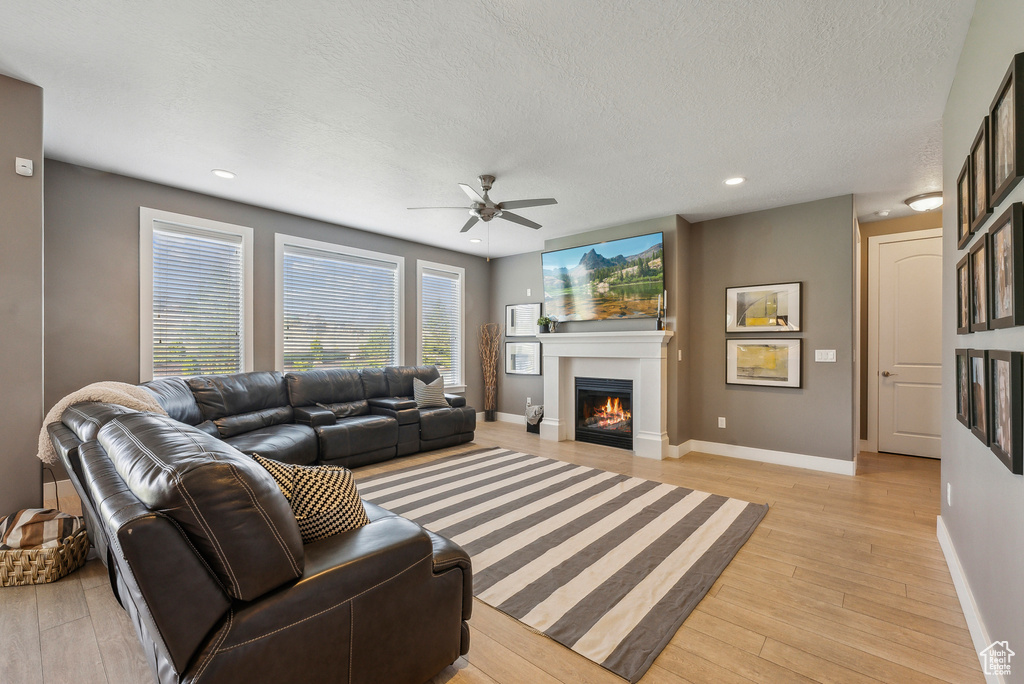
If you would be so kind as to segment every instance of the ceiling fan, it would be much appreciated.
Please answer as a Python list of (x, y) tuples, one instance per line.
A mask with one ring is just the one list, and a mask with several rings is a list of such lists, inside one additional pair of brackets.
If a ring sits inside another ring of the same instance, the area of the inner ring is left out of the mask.
[[(555, 198), (519, 200), (500, 202), (496, 203), (490, 199), (488, 193), (496, 179), (493, 175), (480, 175), (479, 180), (482, 191), (482, 195), (469, 185), (460, 182), (459, 185), (473, 203), (468, 208), (471, 217), (459, 232), (465, 232), (469, 230), (479, 221), (488, 222), (494, 218), (499, 218), (534, 229), (542, 228), (540, 224), (513, 213), (508, 210), (556, 204)], [(427, 209), (457, 209), (466, 210), (468, 207), (411, 207), (410, 210)]]

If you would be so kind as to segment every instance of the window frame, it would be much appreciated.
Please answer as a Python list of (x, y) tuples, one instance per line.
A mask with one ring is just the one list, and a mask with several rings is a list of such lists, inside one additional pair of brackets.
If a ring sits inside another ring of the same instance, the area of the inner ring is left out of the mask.
[(417, 365), (423, 365), (423, 315), (424, 311), (423, 302), (423, 274), (425, 270), (437, 271), (457, 276), (459, 285), (459, 335), (461, 339), (460, 350), (460, 356), (458, 360), (458, 376), (459, 384), (445, 387), (446, 392), (463, 393), (467, 390), (465, 371), (466, 344), (465, 325), (466, 318), (465, 314), (466, 286), (465, 269), (461, 267), (417, 259), (417, 333), (416, 338), (417, 350), (416, 355)]
[(277, 371), (284, 372), (284, 310), (283, 273), (285, 248), (289, 246), (395, 264), (397, 275), (397, 348), (398, 358), (397, 365), (404, 365), (405, 357), (405, 257), (401, 256), (357, 248), (341, 244), (328, 242), (281, 233), (275, 233), (275, 310), (274, 315), (275, 335), (274, 366)]
[(153, 236), (156, 222), (177, 226), (194, 232), (232, 235), (241, 237), (243, 287), (242, 292), (242, 372), (251, 372), (253, 368), (253, 228), (140, 206), (139, 253), (139, 328), (140, 360), (139, 367), (140, 383), (153, 380)]

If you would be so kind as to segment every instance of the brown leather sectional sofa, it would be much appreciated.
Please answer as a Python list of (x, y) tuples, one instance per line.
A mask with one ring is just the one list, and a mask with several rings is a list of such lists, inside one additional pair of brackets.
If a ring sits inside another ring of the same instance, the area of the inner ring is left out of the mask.
[(423, 682), (468, 651), (472, 588), (470, 559), (458, 545), (367, 502), (370, 525), (304, 545), (288, 503), (270, 476), (242, 451), (291, 462), (360, 465), (419, 450), (472, 440), (475, 416), (465, 405), (418, 410), (408, 404), (413, 377), (429, 377), (437, 370), (420, 367), (347, 371), (311, 371), (300, 374), (257, 373), (160, 380), (147, 384), (171, 417), (134, 411), (112, 404), (76, 404), (47, 429), (82, 499), (91, 538), (107, 568), (114, 593), (131, 618), (159, 682)]

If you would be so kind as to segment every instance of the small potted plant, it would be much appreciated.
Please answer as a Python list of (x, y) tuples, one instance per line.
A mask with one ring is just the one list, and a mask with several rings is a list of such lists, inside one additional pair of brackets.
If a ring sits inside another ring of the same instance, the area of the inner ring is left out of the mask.
[(549, 327), (553, 319), (545, 315), (543, 315), (537, 319), (537, 324), (540, 328), (540, 333), (547, 333), (551, 331)]

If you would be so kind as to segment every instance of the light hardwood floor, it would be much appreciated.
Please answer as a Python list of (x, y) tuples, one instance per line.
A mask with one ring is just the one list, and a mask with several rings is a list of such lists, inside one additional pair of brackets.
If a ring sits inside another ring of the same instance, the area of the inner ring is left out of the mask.
[[(571, 442), (551, 443), (525, 432), (523, 425), (480, 424), (476, 445), (498, 446), (771, 505), (764, 520), (642, 679), (641, 684), (760, 682), (984, 682), (979, 664), (936, 537), (940, 482), (938, 461), (867, 453), (861, 454), (856, 478), (700, 454), (664, 461), (640, 460), (621, 450)], [(52, 586), (0, 589), (0, 684), (76, 683), (149, 684), (152, 680), (131, 625), (111, 594), (102, 565), (96, 561)], [(470, 653), (434, 678), (431, 684), (552, 684), (578, 682), (620, 684), (624, 680), (476, 600)], [(397, 459), (359, 472), (381, 472), (442, 457), (467, 447)]]

